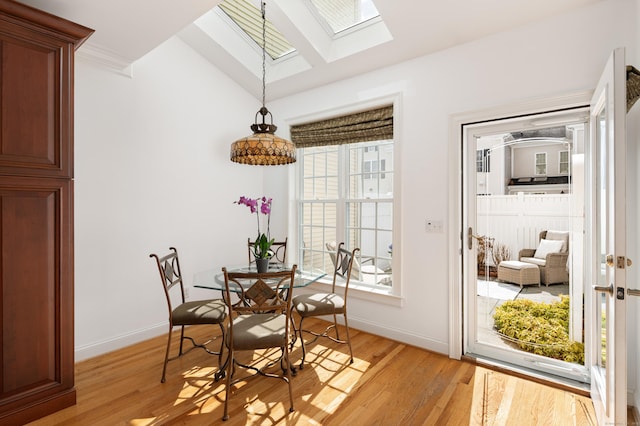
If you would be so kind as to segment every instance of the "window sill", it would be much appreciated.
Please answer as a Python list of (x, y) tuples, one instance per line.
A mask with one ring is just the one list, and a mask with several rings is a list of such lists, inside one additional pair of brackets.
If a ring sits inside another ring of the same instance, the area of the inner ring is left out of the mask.
[[(397, 307), (402, 307), (404, 304), (404, 299), (397, 295), (391, 293), (391, 289), (387, 290), (357, 283), (351, 282), (349, 288), (349, 297), (353, 297), (359, 299)], [(331, 281), (326, 279), (322, 280), (319, 280), (308, 286), (308, 288), (324, 292), (331, 291)]]

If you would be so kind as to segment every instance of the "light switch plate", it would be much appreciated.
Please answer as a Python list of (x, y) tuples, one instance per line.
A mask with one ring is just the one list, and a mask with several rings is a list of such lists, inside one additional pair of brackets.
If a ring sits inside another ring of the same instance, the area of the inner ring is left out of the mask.
[(426, 219), (425, 226), (425, 228), (426, 232), (431, 233), (442, 233), (443, 231), (443, 221), (441, 220)]

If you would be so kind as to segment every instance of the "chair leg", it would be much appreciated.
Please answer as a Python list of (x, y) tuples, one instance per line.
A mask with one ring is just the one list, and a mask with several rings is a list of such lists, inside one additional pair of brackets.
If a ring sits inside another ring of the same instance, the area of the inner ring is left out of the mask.
[(220, 347), (218, 355), (218, 363), (219, 367), (217, 372), (214, 375), (214, 381), (218, 381), (224, 377), (226, 373), (226, 362), (228, 362), (228, 357), (224, 365), (222, 360), (223, 358), (223, 352), (225, 345), (225, 331), (224, 326), (221, 322), (219, 325), (221, 330), (221, 340)]
[[(292, 373), (291, 368), (286, 368), (286, 380), (288, 385), (290, 404), (289, 412), (294, 412), (294, 407), (292, 387)], [(288, 344), (284, 348), (284, 352), (283, 354), (285, 358), (285, 365), (290, 367), (290, 348)]]
[(339, 336), (339, 330), (337, 321), (337, 317), (335, 313), (333, 314), (334, 322), (334, 327), (336, 335), (336, 339), (339, 340), (341, 340)]
[(226, 375), (225, 396), (224, 407), (224, 411), (223, 415), (222, 420), (225, 421), (229, 419), (228, 410), (228, 402), (230, 398), (231, 380), (232, 380), (234, 360), (234, 350), (230, 345), (228, 356), (226, 368), (227, 368)]
[(171, 342), (172, 332), (173, 327), (169, 324), (169, 329), (167, 343), (163, 368), (161, 383), (165, 383), (166, 377), (166, 371), (167, 365), (169, 358), (169, 354)]
[(349, 348), (350, 354), (350, 363), (354, 362), (350, 337), (350, 335), (348, 323), (346, 309), (344, 313), (343, 313), (346, 331), (347, 339), (347, 343)]
[(184, 331), (184, 325), (182, 325), (181, 328), (180, 340), (179, 351), (179, 356), (183, 355), (183, 349)]
[(302, 356), (299, 368), (302, 370), (304, 366), (304, 363), (306, 355), (306, 351), (305, 347), (304, 338), (302, 334), (303, 332), (302, 323), (305, 317), (301, 317), (299, 322), (298, 333), (301, 343), (302, 352)]

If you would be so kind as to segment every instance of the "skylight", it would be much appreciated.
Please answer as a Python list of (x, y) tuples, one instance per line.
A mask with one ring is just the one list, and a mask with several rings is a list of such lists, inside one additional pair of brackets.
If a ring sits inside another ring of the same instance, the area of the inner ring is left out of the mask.
[(332, 30), (334, 34), (336, 34), (379, 16), (379, 14), (372, 0), (310, 0), (316, 11), (329, 26)]
[[(223, 0), (218, 6), (234, 23), (262, 49), (262, 17), (260, 9), (255, 6), (248, 0)], [(266, 53), (274, 60), (280, 58), (296, 50), (275, 27), (267, 18), (266, 25)]]

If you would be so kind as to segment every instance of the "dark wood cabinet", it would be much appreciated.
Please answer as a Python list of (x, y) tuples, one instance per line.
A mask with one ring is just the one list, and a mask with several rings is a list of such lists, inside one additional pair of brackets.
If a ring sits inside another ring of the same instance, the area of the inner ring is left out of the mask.
[(93, 31), (87, 28), (12, 1), (0, 0), (0, 325), (0, 424), (22, 424), (75, 404), (74, 374), (73, 211), (73, 63), (75, 50)]

